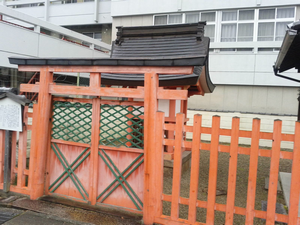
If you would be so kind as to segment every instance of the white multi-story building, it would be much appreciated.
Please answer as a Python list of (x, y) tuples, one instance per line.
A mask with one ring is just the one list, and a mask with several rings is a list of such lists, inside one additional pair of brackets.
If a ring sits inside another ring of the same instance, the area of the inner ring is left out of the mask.
[[(228, 1), (180, 0), (166, 0), (162, 1), (154, 0), (67, 0), (63, 1), (51, 0), (30, 0), (8, 1), (4, 0), (3, 4), (18, 11), (79, 32), (107, 43), (111, 43), (116, 37), (116, 26), (135, 26), (186, 23), (196, 22), (200, 20), (207, 21), (205, 34), (211, 38), (210, 51), (210, 73), (213, 83), (217, 86), (213, 94), (192, 97), (189, 101), (189, 109), (213, 111), (260, 113), (265, 114), (296, 115), (298, 106), (298, 84), (275, 76), (272, 67), (277, 57), (285, 33), (286, 25), (300, 19), (300, 2), (296, 0), (281, 1), (277, 0), (232, 0)], [(289, 76), (298, 76), (297, 71), (289, 71)]]

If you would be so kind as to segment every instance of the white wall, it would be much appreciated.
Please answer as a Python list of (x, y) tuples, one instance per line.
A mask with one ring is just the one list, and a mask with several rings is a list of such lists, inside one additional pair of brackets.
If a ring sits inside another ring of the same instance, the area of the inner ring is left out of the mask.
[(263, 113), (268, 114), (291, 115), (297, 115), (298, 105), (297, 96), (298, 98), (298, 88), (294, 87), (275, 87), (253, 86), (234, 86), (218, 85), (212, 94), (207, 94), (204, 96), (192, 96), (188, 101), (188, 108), (191, 109), (201, 110), (218, 111), (224, 111), (250, 113)]
[[(282, 133), (291, 134), (295, 134), (295, 121), (298, 119), (294, 116), (279, 116), (265, 115), (249, 114), (233, 113), (211, 112), (200, 111), (188, 110), (187, 117), (189, 118), (188, 125), (193, 125), (193, 118), (195, 114), (202, 114), (202, 127), (212, 127), (212, 116), (216, 115), (220, 116), (221, 122), (219, 127), (226, 129), (231, 129), (232, 123), (232, 117), (240, 117), (240, 130), (245, 130), (252, 131), (252, 122), (254, 118), (260, 118), (261, 122), (260, 131), (265, 132), (273, 132), (274, 119), (275, 120), (277, 119), (282, 120)], [(258, 144), (262, 147), (272, 147), (272, 140), (260, 140)], [(293, 142), (281, 141), (281, 148), (293, 149)], [(239, 144), (243, 144), (250, 145), (252, 140), (249, 138), (239, 138)], [(226, 136), (220, 136), (220, 142), (230, 143), (230, 137)], [(211, 135), (207, 134), (202, 134), (201, 137), (202, 140), (211, 141)], [(187, 133), (187, 138), (191, 139), (192, 137), (191, 133)]]
[[(295, 82), (275, 76), (273, 70), (273, 65), (274, 65), (278, 55), (278, 52), (255, 53), (251, 52), (247, 53), (232, 52), (225, 53), (224, 51), (219, 53), (210, 53), (209, 67), (210, 75), (211, 79), (214, 84), (233, 85), (247, 85), (270, 86), (289, 86), (296, 87), (300, 85)], [(299, 75), (296, 70), (293, 69), (283, 73), (284, 74), (299, 79)]]
[(158, 0), (121, 0), (112, 0), (111, 5), (111, 13), (112, 17), (121, 16), (137, 15), (150, 14), (167, 13), (174, 12), (197, 11), (201, 10), (201, 11), (233, 8), (250, 8), (259, 7), (277, 6), (298, 5), (300, 1), (296, 0), (288, 0), (284, 1), (280, 0), (229, 0), (225, 1), (217, 0), (209, 0), (211, 1), (203, 0), (163, 0), (165, 1)]
[(9, 64), (8, 57), (14, 56), (21, 57), (73, 57), (77, 58), (108, 57), (108, 55), (99, 51), (95, 51), (88, 48), (61, 40), (56, 38), (15, 26), (0, 22), (0, 30), (6, 35), (0, 35), (0, 67), (16, 67), (16, 65)]

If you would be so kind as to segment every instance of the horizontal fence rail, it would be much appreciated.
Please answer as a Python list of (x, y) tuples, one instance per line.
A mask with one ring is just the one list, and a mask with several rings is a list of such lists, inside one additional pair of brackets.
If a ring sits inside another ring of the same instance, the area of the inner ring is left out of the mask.
[[(172, 194), (163, 194), (161, 174), (164, 170), (157, 170), (157, 180), (159, 188), (157, 196), (157, 206), (155, 222), (163, 224), (214, 224), (216, 211), (224, 212), (224, 219), (226, 224), (234, 224), (234, 215), (241, 215), (245, 216), (245, 224), (253, 224), (255, 218), (265, 219), (267, 224), (274, 224), (276, 221), (291, 224), (300, 224), (300, 219), (298, 216), (298, 209), (300, 184), (299, 179), (299, 171), (300, 123), (296, 122), (295, 134), (284, 134), (281, 129), (283, 121), (275, 120), (273, 133), (260, 132), (260, 119), (253, 119), (252, 131), (248, 131), (240, 130), (240, 120), (237, 116), (232, 119), (232, 129), (220, 129), (220, 116), (213, 116), (212, 124), (211, 128), (201, 126), (202, 119), (202, 115), (194, 115), (193, 126), (183, 125), (184, 114), (176, 114), (176, 124), (166, 124), (164, 121), (164, 113), (158, 112), (157, 126), (162, 128), (157, 135), (162, 135), (166, 132), (175, 132), (175, 138), (169, 139), (165, 137), (158, 146), (170, 146), (174, 147), (174, 165), (172, 181)], [(292, 167), (292, 174), (289, 215), (279, 214), (275, 212), (277, 199), (277, 189), (280, 158), (293, 160)], [(270, 157), (270, 170), (269, 187), (267, 201), (267, 211), (263, 211), (255, 209), (258, 161), (260, 157)], [(245, 208), (235, 206), (235, 200), (237, 179), (238, 159), (239, 155), (250, 155), (248, 181), (247, 200), (247, 204)], [(218, 164), (218, 157), (221, 152), (230, 154), (229, 161), (227, 195), (227, 199), (226, 204), (221, 204), (216, 202)], [(209, 164), (209, 169), (207, 201), (199, 200), (198, 198), (200, 158), (200, 150), (210, 151)], [(180, 188), (182, 180), (181, 166), (182, 162), (182, 152), (186, 150), (192, 152), (191, 157), (191, 167), (189, 193), (189, 198), (181, 197), (180, 192)], [(196, 220), (196, 215), (198, 207), (206, 209), (206, 223), (202, 223)], [(293, 151), (282, 151), (280, 147), (281, 141), (287, 141), (295, 143)], [(258, 145), (261, 139), (273, 140), (272, 149), (263, 149)], [(188, 206), (188, 212), (187, 219), (179, 218), (179, 205), (184, 205)], [(239, 137), (251, 138), (251, 146), (239, 146)], [(162, 212), (162, 202), (170, 202), (170, 215), (164, 215)], [(231, 137), (231, 141), (229, 145), (219, 143), (220, 135)], [(201, 134), (211, 134), (211, 139), (210, 143), (201, 141)], [(192, 140), (186, 140), (185, 137), (186, 132), (192, 132)], [(157, 155), (162, 150), (158, 149)]]

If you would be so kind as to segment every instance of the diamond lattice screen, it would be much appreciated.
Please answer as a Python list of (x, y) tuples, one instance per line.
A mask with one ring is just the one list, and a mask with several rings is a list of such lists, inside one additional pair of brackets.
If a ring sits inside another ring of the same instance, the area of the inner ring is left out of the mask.
[(120, 147), (127, 147), (134, 148), (143, 149), (143, 145), (144, 141), (143, 138), (144, 106), (133, 106), (105, 105), (101, 105), (101, 115), (100, 138), (100, 144), (102, 145)]
[(92, 105), (83, 103), (63, 102), (55, 101), (53, 107), (53, 116), (52, 139), (59, 139), (67, 141), (77, 142), (84, 143), (91, 143), (91, 135), (92, 113)]

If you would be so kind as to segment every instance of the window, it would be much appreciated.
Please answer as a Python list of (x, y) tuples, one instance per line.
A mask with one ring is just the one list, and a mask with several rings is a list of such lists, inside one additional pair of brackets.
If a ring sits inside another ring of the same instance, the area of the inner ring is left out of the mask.
[(263, 9), (259, 9), (258, 33), (257, 40), (260, 41), (282, 41), (284, 37), (287, 28), (287, 24), (291, 23), (294, 21), (295, 13), (295, 7), (289, 7), (287, 8), (283, 8)]
[(235, 42), (236, 40), (236, 36), (237, 24), (224, 24), (222, 25), (221, 34), (221, 42)]
[(285, 35), (287, 29), (287, 25), (295, 21), (295, 13), (296, 7), (282, 7), (280, 8), (264, 8), (250, 9), (228, 10), (221, 11), (201, 12), (178, 13), (159, 15), (154, 15), (154, 24), (158, 25), (186, 23), (196, 23), (200, 21), (206, 21), (204, 35), (210, 38), (211, 42), (242, 42), (265, 41), (282, 41)]
[(154, 25), (163, 25), (167, 24), (167, 15), (163, 15), (161, 16), (155, 16), (154, 19)]
[(209, 37), (211, 42), (214, 42), (215, 38), (215, 32), (216, 16), (216, 12), (202, 12), (201, 15), (201, 21), (206, 21), (207, 23), (207, 25), (205, 27), (204, 35), (208, 37)]
[(168, 25), (169, 24), (178, 24), (182, 23), (182, 14), (175, 14), (173, 15), (169, 15)]
[[(102, 33), (100, 32), (89, 32), (85, 33), (82, 33), (82, 34), (95, 39), (101, 41), (102, 41)], [(89, 46), (90, 44), (86, 42), (82, 42), (83, 45), (85, 45)]]
[(189, 23), (194, 23), (199, 21), (200, 20), (199, 15), (199, 13), (194, 13), (190, 14), (186, 14), (186, 21), (184, 22)]
[(206, 21), (207, 23), (214, 22), (215, 22), (215, 12), (204, 12), (202, 13), (201, 14), (201, 19), (202, 21)]
[(239, 41), (237, 42), (253, 41), (254, 25), (254, 10), (235, 10), (233, 11), (223, 11), (222, 13), (221, 30), (221, 42), (234, 42)]
[(169, 15), (162, 15), (154, 16), (154, 25), (159, 25), (174, 24), (178, 24), (182, 23), (182, 14), (171, 14)]
[(205, 27), (205, 31), (204, 35), (210, 38), (211, 42), (214, 42), (215, 36), (215, 29), (216, 13), (214, 12), (202, 12), (201, 14), (199, 13), (190, 13), (186, 14), (185, 21), (187, 23), (195, 23), (201, 21), (206, 21), (207, 23), (207, 25)]

